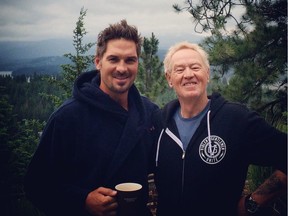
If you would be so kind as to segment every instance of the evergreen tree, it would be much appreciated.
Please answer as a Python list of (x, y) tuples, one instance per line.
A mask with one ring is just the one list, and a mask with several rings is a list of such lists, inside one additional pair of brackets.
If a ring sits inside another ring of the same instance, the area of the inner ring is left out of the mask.
[(62, 89), (62, 95), (61, 97), (53, 95), (45, 95), (50, 98), (57, 107), (67, 98), (71, 97), (71, 93), (73, 88), (73, 84), (76, 79), (80, 74), (89, 70), (94, 61), (95, 55), (87, 55), (87, 53), (96, 43), (84, 43), (84, 36), (88, 33), (85, 28), (84, 24), (84, 19), (86, 15), (87, 11), (83, 8), (81, 8), (79, 17), (78, 18), (75, 29), (73, 31), (73, 45), (75, 49), (75, 53), (68, 53), (63, 56), (70, 59), (72, 63), (68, 64), (61, 65), (62, 70), (61, 74), (61, 78), (58, 80), (51, 78), (49, 79), (50, 83), (54, 84)]
[(27, 215), (33, 215), (31, 209), (37, 212), (32, 205), (27, 202), (23, 188), (24, 175), (29, 162), (36, 148), (39, 137), (38, 132), (43, 130), (43, 125), (37, 120), (23, 120), (21, 124), (17, 121), (17, 116), (14, 112), (14, 106), (9, 103), (9, 91), (7, 87), (10, 78), (1, 78), (0, 79), (0, 174), (0, 200), (1, 204), (0, 213), (2, 215), (24, 215), (23, 212), (27, 210)]
[(7, 88), (7, 92), (9, 95), (9, 103), (13, 105), (13, 111), (17, 116), (17, 121), (22, 121), (22, 119), (38, 119), (42, 121), (47, 120), (49, 116), (54, 110), (54, 106), (51, 101), (46, 100), (42, 95), (44, 94), (38, 92), (44, 92), (47, 94), (60, 95), (60, 89), (56, 87), (50, 85), (47, 81), (48, 75), (42, 76), (44, 75), (37, 75), (31, 76), (30, 82), (28, 82), (22, 78), (24, 76), (20, 76), (16, 76), (5, 84)]
[(160, 60), (157, 54), (158, 50), (159, 40), (155, 36), (153, 32), (150, 38), (144, 37), (143, 45), (142, 50), (140, 57), (139, 71), (137, 77), (136, 81), (135, 83), (141, 93), (156, 103), (160, 106), (164, 105), (167, 101), (171, 99), (173, 96), (169, 90), (165, 77), (163, 70), (163, 64)]
[(9, 212), (10, 190), (10, 179), (9, 177), (11, 172), (10, 171), (9, 161), (11, 156), (11, 148), (10, 144), (14, 134), (17, 129), (17, 124), (15, 116), (13, 114), (13, 107), (8, 101), (9, 96), (6, 92), (6, 89), (1, 80), (0, 85), (0, 174), (0, 200), (1, 204), (0, 213), (5, 215)]
[(73, 31), (74, 35), (73, 36), (73, 45), (75, 49), (76, 53), (77, 54), (70, 54), (72, 53), (64, 54), (64, 56), (70, 59), (72, 63), (73, 64), (68, 64), (62, 65), (63, 72), (62, 74), (64, 79), (62, 81), (60, 86), (62, 87), (65, 92), (65, 96), (69, 97), (71, 96), (71, 92), (75, 79), (82, 73), (87, 71), (93, 62), (95, 57), (92, 55), (87, 55), (87, 52), (96, 44), (94, 43), (90, 43), (84, 44), (84, 37), (87, 33), (87, 32), (84, 26), (84, 17), (86, 16), (87, 10), (84, 10), (84, 8), (81, 8), (79, 17), (74, 30)]
[(16, 133), (13, 138), (9, 144), (10, 149), (11, 149), (9, 161), (8, 160), (9, 170), (9, 215), (41, 215), (41, 212), (36, 208), (26, 199), (23, 185), (25, 173), (31, 159), (37, 147), (39, 140), (40, 135), (39, 133), (43, 130), (45, 123), (35, 119), (24, 119), (18, 123), (18, 128)]

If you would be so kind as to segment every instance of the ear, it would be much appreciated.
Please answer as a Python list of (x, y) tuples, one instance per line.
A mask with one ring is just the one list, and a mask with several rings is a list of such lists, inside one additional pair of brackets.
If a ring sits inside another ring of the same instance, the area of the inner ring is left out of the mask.
[(95, 61), (94, 61), (96, 69), (100, 70), (101, 68), (101, 59), (99, 57), (95, 57)]
[(171, 89), (173, 87), (171, 79), (171, 74), (167, 72), (165, 72), (165, 76), (169, 86)]

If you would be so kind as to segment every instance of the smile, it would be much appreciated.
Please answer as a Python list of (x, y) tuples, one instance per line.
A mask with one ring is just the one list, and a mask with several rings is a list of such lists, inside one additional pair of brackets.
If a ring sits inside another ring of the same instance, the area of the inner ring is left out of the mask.
[(114, 77), (115, 79), (122, 80), (128, 79), (130, 77), (124, 76), (126, 77), (122, 76), (124, 77)]
[(183, 86), (189, 86), (196, 85), (198, 83), (196, 82), (186, 82), (188, 83), (184, 83)]

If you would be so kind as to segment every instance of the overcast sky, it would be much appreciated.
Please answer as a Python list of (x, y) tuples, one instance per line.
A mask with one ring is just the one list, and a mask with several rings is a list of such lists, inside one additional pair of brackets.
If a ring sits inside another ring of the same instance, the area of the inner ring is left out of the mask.
[(126, 18), (128, 24), (136, 25), (142, 36), (150, 37), (153, 32), (160, 43), (160, 47), (166, 47), (182, 40), (198, 43), (202, 39), (204, 35), (198, 34), (193, 31), (194, 25), (188, 12), (184, 12), (179, 14), (174, 12), (172, 6), (175, 2), (182, 4), (183, 0), (1, 0), (0, 5), (0, 41), (15, 40), (19, 41), (28, 40), (40, 40), (60, 38), (72, 38), (73, 34), (72, 32), (75, 27), (81, 8), (87, 9), (87, 14), (84, 20), (86, 29), (88, 32), (87, 38), (90, 37), (96, 40), (99, 31), (111, 24), (119, 21)]

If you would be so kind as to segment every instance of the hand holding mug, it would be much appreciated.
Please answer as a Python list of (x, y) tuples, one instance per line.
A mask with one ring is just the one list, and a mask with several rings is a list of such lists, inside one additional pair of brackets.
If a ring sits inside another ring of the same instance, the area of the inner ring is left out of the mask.
[(118, 206), (117, 202), (116, 201), (116, 197), (117, 191), (113, 190), (109, 188), (100, 187), (95, 190), (90, 192), (87, 197), (85, 203), (86, 210), (91, 214), (94, 215), (108, 216), (109, 215), (116, 215), (116, 210)]

